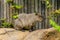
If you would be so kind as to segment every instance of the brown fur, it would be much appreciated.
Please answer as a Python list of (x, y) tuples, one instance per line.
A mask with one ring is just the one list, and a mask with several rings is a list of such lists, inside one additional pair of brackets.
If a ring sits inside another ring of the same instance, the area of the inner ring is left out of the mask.
[(30, 27), (33, 27), (37, 21), (40, 22), (43, 20), (42, 16), (37, 14), (31, 13), (33, 14), (26, 14), (22, 13), (24, 14), (19, 14), (18, 19), (17, 18), (14, 22), (14, 28), (20, 30), (23, 28), (30, 29), (32, 28)]

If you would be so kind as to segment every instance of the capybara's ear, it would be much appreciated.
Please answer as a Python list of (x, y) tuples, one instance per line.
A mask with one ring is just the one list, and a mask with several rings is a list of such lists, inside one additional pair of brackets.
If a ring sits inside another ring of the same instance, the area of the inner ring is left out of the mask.
[(39, 16), (43, 16), (39, 13), (35, 13), (35, 15)]
[(35, 9), (34, 11), (35, 15), (38, 15), (38, 13)]
[(38, 15), (38, 13), (35, 13), (35, 15)]

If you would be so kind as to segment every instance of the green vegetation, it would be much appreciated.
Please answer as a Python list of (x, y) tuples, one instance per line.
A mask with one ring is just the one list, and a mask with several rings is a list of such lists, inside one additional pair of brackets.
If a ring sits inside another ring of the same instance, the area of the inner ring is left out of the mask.
[(12, 5), (11, 8), (16, 9), (20, 9), (24, 6), (20, 5)]
[[(48, 17), (50, 17), (49, 20), (50, 25), (55, 29), (60, 32), (60, 25), (59, 25), (52, 19), (53, 15), (54, 17), (58, 17), (60, 14), (60, 9), (59, 10), (55, 10), (55, 11), (50, 13), (52, 14)], [(52, 7), (50, 3), (49, 4), (49, 0), (46, 0), (46, 4), (47, 8), (51, 8)]]
[(19, 18), (18, 17), (18, 13), (14, 13), (16, 14), (13, 14), (12, 18), (15, 19)]
[[(5, 21), (8, 19), (4, 18), (1, 18), (0, 20), (2, 23), (2, 27), (4, 28), (8, 28), (13, 27), (13, 24)], [(14, 0), (7, 0), (5, 1), (9, 4), (13, 4), (11, 6), (11, 8), (18, 9), (20, 9), (24, 6), (18, 5), (17, 4), (12, 1)], [(18, 18), (18, 13), (13, 13), (12, 16), (13, 20), (14, 19)]]
[[(51, 15), (51, 19), (49, 21), (50, 25), (56, 29), (56, 30), (60, 31), (60, 25), (57, 24), (52, 18), (52, 17)], [(52, 13), (53, 16), (54, 14), (54, 17), (58, 17), (60, 14), (60, 8), (59, 10), (57, 10), (53, 12)]]
[(13, 3), (13, 0), (6, 0), (6, 3)]
[(46, 2), (46, 6), (47, 8), (51, 8), (52, 7), (49, 1), (49, 0), (44, 1)]
[(8, 22), (3, 22), (2, 25), (3, 28), (9, 28), (13, 27), (13, 24)]
[(19, 5), (13, 2), (13, 0), (6, 0), (6, 2), (10, 4), (11, 2), (11, 5), (12, 3), (11, 8), (16, 9), (20, 9), (24, 6), (20, 5)]
[(1, 18), (0, 20), (2, 23), (2, 27), (5, 28), (9, 28), (13, 26), (12, 23), (6, 22), (6, 18)]
[(50, 19), (49, 22), (52, 27), (59, 31), (60, 31), (60, 27), (54, 20)]
[[(24, 7), (21, 5), (19, 5), (13, 2), (13, 0), (6, 0), (6, 4), (7, 3), (9, 4), (7, 5), (12, 4), (10, 7), (13, 9), (18, 10)], [(13, 24), (5, 21), (8, 19), (4, 18), (1, 18), (0, 20), (2, 23), (2, 27), (4, 28), (8, 28), (13, 27)], [(16, 12), (17, 13), (13, 13), (12, 16), (13, 19), (17, 19), (18, 17), (18, 13)]]
[[(5, 28), (9, 28), (13, 27), (13, 24), (12, 23), (6, 22), (6, 18), (1, 18), (0, 20), (2, 23), (2, 27)], [(14, 13), (12, 16), (13, 19), (17, 19), (18, 17), (18, 13)]]

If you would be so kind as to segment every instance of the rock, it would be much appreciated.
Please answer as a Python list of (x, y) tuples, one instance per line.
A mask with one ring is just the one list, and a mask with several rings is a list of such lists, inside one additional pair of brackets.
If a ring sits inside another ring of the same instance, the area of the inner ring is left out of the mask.
[(60, 40), (60, 32), (56, 31), (54, 28), (50, 28), (48, 29), (37, 30), (33, 32), (32, 32), (28, 35), (26, 36), (24, 40)]
[(15, 30), (16, 29), (8, 28), (0, 28), (0, 40), (23, 40), (26, 35), (30, 33), (27, 31), (24, 32)]
[(0, 28), (0, 40), (60, 40), (60, 32), (59, 32), (53, 28), (45, 29), (41, 29), (34, 31), (31, 32), (27, 31), (23, 32), (18, 30), (16, 30), (12, 28)]

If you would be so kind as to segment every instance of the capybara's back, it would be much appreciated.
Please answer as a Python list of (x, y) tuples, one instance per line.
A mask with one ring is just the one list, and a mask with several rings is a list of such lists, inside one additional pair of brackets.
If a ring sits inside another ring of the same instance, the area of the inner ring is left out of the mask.
[(40, 22), (43, 20), (42, 16), (34, 13), (30, 14), (26, 14), (22, 13), (23, 14), (19, 14), (18, 19), (16, 19), (14, 25), (15, 25), (14, 28), (17, 29), (23, 29), (23, 28), (27, 29), (31, 29), (31, 27), (33, 27), (37, 21)]

